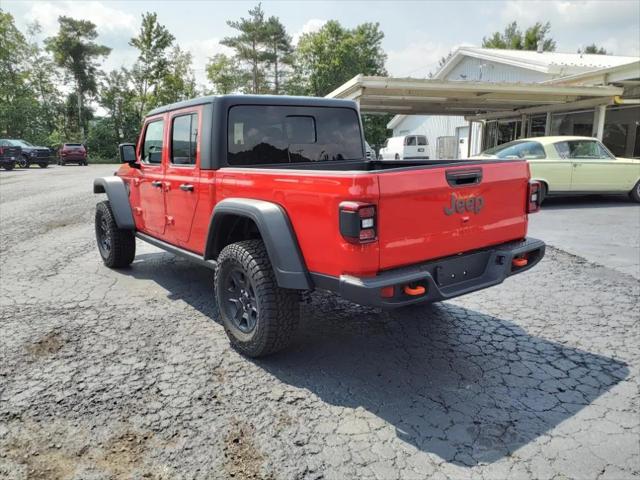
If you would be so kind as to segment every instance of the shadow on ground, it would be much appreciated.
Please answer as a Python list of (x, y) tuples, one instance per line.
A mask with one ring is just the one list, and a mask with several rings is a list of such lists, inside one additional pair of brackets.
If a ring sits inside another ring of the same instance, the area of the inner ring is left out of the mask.
[[(481, 463), (492, 463), (510, 454), (576, 414), (628, 375), (627, 365), (619, 361), (533, 336), (512, 321), (484, 314), (448, 303), (388, 312), (356, 306), (329, 294), (317, 293), (302, 308), (302, 320), (297, 340), (291, 349), (271, 357), (252, 361), (284, 383), (308, 390), (328, 404), (352, 408), (361, 407), (394, 426), (398, 437), (423, 451), (433, 453), (454, 464), (471, 466)], [(168, 291), (169, 298), (182, 300), (218, 322), (212, 289), (212, 272), (163, 253), (139, 255), (131, 269), (121, 271), (125, 275), (154, 280)]]
[(624, 207), (631, 208), (640, 206), (634, 202), (626, 195), (615, 196), (615, 195), (608, 196), (598, 195), (585, 195), (581, 196), (555, 197), (545, 198), (542, 208), (546, 210), (581, 209), (607, 208), (616, 207)]

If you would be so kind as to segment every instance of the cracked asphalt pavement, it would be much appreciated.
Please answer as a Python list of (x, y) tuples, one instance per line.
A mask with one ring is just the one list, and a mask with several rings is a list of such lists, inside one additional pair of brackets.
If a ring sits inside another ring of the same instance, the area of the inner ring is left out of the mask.
[(258, 361), (244, 358), (231, 349), (216, 316), (212, 272), (138, 242), (138, 256), (131, 268), (115, 271), (102, 266), (95, 244), (93, 228), (94, 204), (101, 199), (91, 193), (92, 178), (113, 173), (115, 165), (0, 171), (0, 479), (206, 479), (210, 478), (325, 479), (467, 479), (535, 478), (624, 479), (640, 477), (640, 354), (638, 280), (551, 247), (537, 269), (507, 280), (503, 285), (432, 306), (388, 312), (356, 306), (329, 294), (315, 293), (302, 306), (302, 322), (296, 341), (288, 351)]

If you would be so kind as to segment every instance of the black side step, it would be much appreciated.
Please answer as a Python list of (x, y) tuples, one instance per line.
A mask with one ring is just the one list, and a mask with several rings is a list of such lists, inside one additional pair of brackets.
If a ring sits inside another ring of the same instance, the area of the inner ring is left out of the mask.
[(148, 243), (164, 250), (175, 255), (180, 256), (194, 262), (211, 269), (215, 269), (217, 264), (214, 260), (204, 260), (202, 256), (187, 250), (175, 246), (140, 232), (136, 232), (134, 236)]

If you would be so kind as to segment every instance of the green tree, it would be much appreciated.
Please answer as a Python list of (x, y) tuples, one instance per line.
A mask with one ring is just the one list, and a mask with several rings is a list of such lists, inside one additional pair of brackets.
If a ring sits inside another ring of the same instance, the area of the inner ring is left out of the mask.
[(141, 124), (136, 109), (136, 93), (131, 87), (129, 82), (130, 72), (124, 68), (110, 72), (105, 76), (101, 85), (99, 97), (99, 103), (107, 112), (106, 117), (111, 119), (112, 132), (109, 136), (113, 145), (135, 139)]
[(599, 47), (594, 43), (592, 43), (584, 48), (581, 52), (580, 48), (577, 53), (594, 54), (606, 55), (610, 53), (603, 49), (605, 48)]
[(139, 50), (138, 58), (131, 72), (138, 99), (137, 100), (138, 105), (137, 109), (140, 120), (149, 108), (155, 106), (157, 101), (155, 97), (164, 77), (167, 73), (170, 63), (170, 49), (175, 38), (166, 27), (158, 22), (156, 13), (143, 13), (139, 34), (131, 39), (129, 44)]
[(266, 58), (268, 65), (273, 67), (273, 94), (279, 95), (283, 81), (287, 73), (286, 67), (291, 67), (293, 60), (293, 48), (291, 42), (291, 37), (288, 35), (284, 26), (277, 17), (271, 16), (266, 23)]
[(98, 60), (108, 55), (112, 49), (94, 42), (98, 35), (95, 24), (86, 20), (79, 20), (61, 15), (58, 19), (59, 25), (59, 30), (56, 36), (48, 38), (45, 42), (48, 50), (52, 52), (55, 63), (66, 71), (74, 79), (78, 106), (78, 121), (81, 137), (84, 137), (84, 120), (82, 116), (84, 99), (85, 94), (95, 95), (97, 92)]
[(362, 117), (365, 138), (370, 145), (371, 146), (378, 150), (385, 140), (390, 136), (391, 132), (386, 126), (393, 117), (391, 114), (363, 114)]
[(265, 79), (266, 75), (265, 71), (269, 61), (269, 54), (266, 49), (266, 44), (268, 36), (268, 30), (261, 4), (259, 4), (249, 11), (249, 18), (242, 18), (237, 21), (227, 21), (228, 25), (239, 32), (236, 36), (230, 37), (225, 37), (220, 43), (234, 49), (237, 60), (247, 65), (250, 71), (251, 81), (251, 87), (250, 94), (266, 93), (268, 90)]
[(249, 80), (246, 74), (240, 70), (237, 60), (224, 54), (217, 54), (210, 58), (206, 66), (206, 76), (213, 85), (215, 94), (229, 94), (241, 90), (246, 85)]
[[(298, 44), (295, 54), (295, 71), (287, 87), (287, 93), (317, 96), (324, 96), (345, 82), (359, 74), (368, 75), (387, 75), (385, 67), (386, 55), (382, 48), (383, 33), (377, 23), (364, 23), (352, 29), (346, 29), (336, 21), (329, 21), (319, 31), (303, 35)], [(369, 143), (379, 145), (387, 137), (386, 125), (389, 120), (386, 115), (362, 115), (365, 137)]]
[(548, 38), (551, 28), (550, 21), (543, 24), (539, 22), (528, 28), (523, 33), (515, 21), (507, 25), (504, 32), (495, 32), (489, 37), (483, 37), (482, 48), (488, 48), (522, 50), (537, 50), (539, 42), (542, 42), (542, 47), (543, 51), (555, 51), (556, 43), (552, 38)]
[(385, 63), (386, 57), (381, 45), (384, 35), (377, 23), (364, 23), (352, 29), (346, 29), (336, 21), (329, 21), (317, 32), (305, 34), (299, 40), (295, 55), (296, 79), (303, 84), (302, 88), (308, 95), (319, 96), (324, 96), (348, 80), (359, 74), (370, 75), (386, 75)]
[(180, 101), (195, 97), (197, 95), (195, 78), (192, 66), (192, 57), (191, 53), (183, 51), (180, 47), (176, 45), (172, 49), (169, 55), (167, 69), (161, 77), (156, 96), (156, 103), (161, 105)]

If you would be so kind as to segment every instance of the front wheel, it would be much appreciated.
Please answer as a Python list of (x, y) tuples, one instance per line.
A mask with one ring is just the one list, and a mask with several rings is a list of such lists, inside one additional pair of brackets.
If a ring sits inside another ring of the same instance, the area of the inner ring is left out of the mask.
[(135, 248), (136, 250), (135, 237), (133, 231), (118, 228), (109, 201), (104, 201), (96, 204), (95, 225), (95, 230), (97, 243), (99, 252), (105, 265), (110, 268), (120, 268), (125, 267), (131, 264), (135, 257)]
[(22, 168), (29, 168), (30, 164), (30, 163), (27, 157), (23, 156), (18, 160), (18, 165)]
[(640, 179), (629, 194), (630, 198), (636, 203), (640, 203)]
[(294, 290), (279, 288), (264, 243), (260, 240), (247, 240), (228, 245), (220, 253), (216, 269), (215, 282), (216, 298), (224, 328), (232, 346), (241, 353), (250, 357), (260, 357), (282, 350), (290, 344), (299, 322), (299, 293)]

